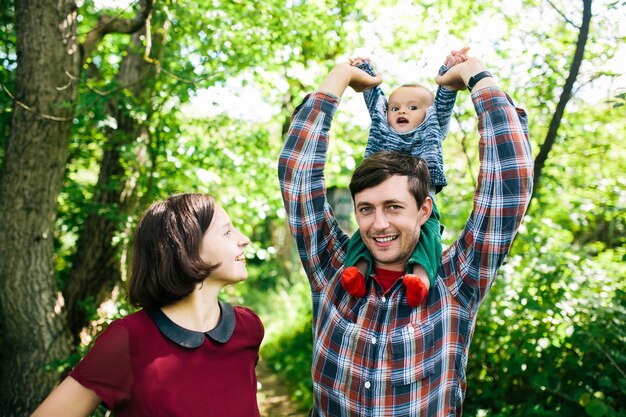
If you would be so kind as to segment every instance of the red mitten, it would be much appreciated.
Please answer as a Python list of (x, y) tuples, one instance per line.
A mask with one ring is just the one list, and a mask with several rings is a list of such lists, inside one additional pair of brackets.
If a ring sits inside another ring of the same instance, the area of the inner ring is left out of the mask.
[(355, 266), (351, 266), (344, 269), (341, 278), (341, 283), (343, 288), (351, 295), (359, 298), (365, 296), (365, 279), (363, 275)]
[(422, 281), (417, 275), (411, 274), (406, 274), (403, 278), (403, 282), (406, 288), (406, 293), (407, 303), (412, 307), (416, 307), (424, 302), (425, 299), (428, 292), (428, 290)]

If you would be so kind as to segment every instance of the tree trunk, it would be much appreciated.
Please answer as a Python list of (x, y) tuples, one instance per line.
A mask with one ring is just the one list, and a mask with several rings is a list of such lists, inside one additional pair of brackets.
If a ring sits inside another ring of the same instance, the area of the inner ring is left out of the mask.
[(7, 143), (3, 169), (0, 178), (0, 305), (2, 320), (3, 350), (0, 403), (0, 414), (4, 416), (24, 416), (29, 414), (58, 381), (58, 374), (44, 369), (53, 359), (66, 358), (71, 351), (72, 345), (55, 279), (53, 260), (53, 236), (58, 194), (62, 186), (72, 124), (73, 107), (77, 94), (77, 84), (73, 81), (80, 69), (79, 45), (76, 36), (76, 4), (70, 0), (42, 0), (35, 3), (27, 0), (15, 0), (17, 65), (15, 87), (15, 102), (10, 133)]
[(329, 187), (327, 190), (327, 199), (329, 204), (332, 208), (336, 218), (344, 232), (351, 235), (358, 229), (358, 227), (353, 217), (354, 206), (349, 188)]
[[(77, 339), (82, 328), (88, 324), (89, 318), (85, 309), (81, 307), (80, 302), (87, 299), (92, 299), (96, 306), (104, 301), (115, 284), (121, 282), (121, 275), (119, 255), (119, 245), (114, 243), (115, 234), (121, 231), (125, 223), (125, 218), (135, 212), (137, 207), (136, 172), (128, 172), (123, 161), (124, 156), (120, 154), (123, 148), (136, 148), (135, 157), (139, 164), (145, 164), (146, 156), (145, 147), (136, 140), (147, 136), (146, 122), (141, 122), (131, 116), (124, 106), (119, 105), (119, 100), (114, 99), (108, 102), (108, 112), (117, 122), (117, 128), (107, 130), (108, 141), (100, 167), (100, 172), (93, 199), (92, 210), (87, 219), (80, 235), (76, 253), (64, 292), (72, 335)], [(127, 86), (137, 100), (137, 105), (144, 105), (151, 102), (155, 84), (155, 75), (154, 66), (142, 58), (145, 51), (141, 38), (147, 33), (143, 30), (132, 36), (132, 42), (121, 64), (116, 79), (121, 85)], [(160, 47), (153, 52), (160, 53), (164, 33), (168, 27), (160, 26), (157, 36), (152, 37), (153, 45)], [(149, 120), (151, 110), (147, 110)], [(158, 60), (158, 56), (151, 56)]]
[(53, 237), (58, 195), (62, 187), (82, 64), (107, 33), (133, 33), (140, 29), (152, 10), (152, 0), (139, 0), (136, 15), (133, 19), (103, 17), (96, 28), (88, 32), (84, 45), (79, 44), (77, 36), (77, 6), (74, 0), (43, 0), (39, 1), (15, 0), (15, 32), (17, 59), (13, 113), (0, 176), (0, 299), (2, 346), (2, 366), (0, 370), (0, 416), (28, 416), (58, 382), (59, 374), (54, 371), (53, 361), (68, 358), (73, 346), (64, 308), (64, 299), (59, 290), (55, 279)]

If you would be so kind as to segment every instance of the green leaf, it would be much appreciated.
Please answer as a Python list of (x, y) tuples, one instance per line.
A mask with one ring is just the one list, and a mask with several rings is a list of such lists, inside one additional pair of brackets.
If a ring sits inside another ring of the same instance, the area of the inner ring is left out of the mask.
[(585, 406), (585, 410), (589, 416), (594, 417), (602, 417), (607, 414), (608, 408), (604, 402), (598, 399), (594, 398), (595, 399), (590, 400), (588, 404)]

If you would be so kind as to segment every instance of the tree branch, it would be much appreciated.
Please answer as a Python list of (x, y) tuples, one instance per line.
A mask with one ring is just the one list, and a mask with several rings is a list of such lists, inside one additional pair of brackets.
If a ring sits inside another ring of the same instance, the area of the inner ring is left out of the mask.
[(547, 0), (548, 4), (568, 23), (569, 24), (580, 30), (581, 28), (574, 23), (562, 12), (557, 8), (551, 0)]
[(570, 69), (570, 71), (565, 83), (557, 106), (550, 123), (546, 137), (534, 162), (534, 185), (531, 200), (535, 197), (536, 192), (539, 188), (538, 185), (540, 181), (542, 172), (549, 154), (555, 142), (557, 135), (565, 110), (566, 106), (572, 95), (572, 90), (580, 69), (583, 60), (584, 52), (589, 33), (590, 21), (592, 16), (591, 11), (591, 6), (592, 0), (583, 0), (583, 18), (579, 33), (575, 52)]
[(153, 0), (140, 0), (138, 4), (138, 9), (136, 15), (131, 19), (122, 19), (116, 16), (101, 16), (96, 25), (92, 30), (88, 32), (84, 42), (80, 45), (81, 53), (81, 61), (83, 64), (107, 34), (114, 33), (131, 34), (142, 28), (152, 12), (153, 4)]
[(69, 117), (60, 117), (41, 113), (32, 107), (16, 99), (15, 97), (8, 89), (4, 84), (0, 82), (0, 86), (3, 90), (16, 105), (29, 112), (34, 114), (43, 119), (48, 120), (59, 122), (66, 122), (71, 120), (75, 116)]

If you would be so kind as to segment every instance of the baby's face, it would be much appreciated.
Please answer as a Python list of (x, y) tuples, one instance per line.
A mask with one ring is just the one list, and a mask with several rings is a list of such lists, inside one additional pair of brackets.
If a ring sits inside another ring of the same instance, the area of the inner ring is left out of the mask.
[(419, 126), (425, 119), (427, 108), (432, 105), (433, 100), (432, 95), (428, 90), (420, 86), (402, 86), (395, 90), (388, 99), (387, 119), (390, 126), (397, 132), (407, 132)]

